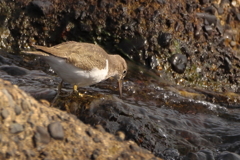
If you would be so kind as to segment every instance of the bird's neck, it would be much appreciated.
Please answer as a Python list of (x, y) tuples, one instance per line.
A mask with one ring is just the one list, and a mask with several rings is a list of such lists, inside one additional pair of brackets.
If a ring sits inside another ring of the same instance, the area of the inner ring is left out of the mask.
[(115, 55), (109, 55), (109, 62), (108, 60), (109, 64), (109, 68), (108, 77), (106, 78), (112, 77), (118, 75), (118, 67), (119, 61), (117, 60)]

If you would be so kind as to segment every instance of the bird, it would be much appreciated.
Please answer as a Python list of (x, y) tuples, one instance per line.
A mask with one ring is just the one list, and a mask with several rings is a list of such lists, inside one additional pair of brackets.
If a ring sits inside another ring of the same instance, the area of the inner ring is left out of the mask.
[(84, 87), (98, 83), (107, 79), (113, 77), (118, 81), (119, 87), (119, 93), (122, 98), (122, 86), (123, 80), (127, 73), (127, 64), (124, 58), (119, 55), (115, 54), (109, 54), (103, 49), (98, 45), (90, 43), (78, 42), (72, 41), (68, 41), (60, 44), (49, 47), (37, 45), (32, 46), (37, 50), (33, 51), (23, 51), (27, 54), (31, 54), (39, 56), (45, 60), (59, 77), (63, 80), (58, 84), (58, 90), (57, 94), (51, 104), (53, 104), (59, 95), (61, 91), (63, 81), (69, 83), (73, 85), (73, 92), (77, 92), (77, 87)]

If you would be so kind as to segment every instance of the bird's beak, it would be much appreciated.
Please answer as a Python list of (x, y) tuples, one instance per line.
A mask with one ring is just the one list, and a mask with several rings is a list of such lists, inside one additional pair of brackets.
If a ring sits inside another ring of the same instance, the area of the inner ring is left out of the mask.
[(123, 79), (120, 78), (118, 81), (119, 87), (119, 91), (121, 99), (122, 97), (122, 87)]

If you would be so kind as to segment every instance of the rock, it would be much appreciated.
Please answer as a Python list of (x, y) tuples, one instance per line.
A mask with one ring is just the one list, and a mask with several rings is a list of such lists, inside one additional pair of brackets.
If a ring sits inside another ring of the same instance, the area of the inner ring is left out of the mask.
[(5, 119), (9, 116), (9, 114), (8, 110), (4, 109), (3, 109), (1, 113), (1, 114), (4, 120)]
[(206, 149), (195, 153), (192, 152), (187, 154), (183, 159), (184, 160), (193, 160), (191, 159), (200, 160), (215, 160), (214, 155), (213, 157), (213, 152), (209, 150)]
[(27, 9), (29, 9), (36, 12), (36, 11), (42, 14), (42, 15), (46, 15), (50, 13), (52, 9), (52, 3), (50, 1), (46, 0), (35, 0), (31, 2), (29, 8)]
[(27, 70), (21, 67), (16, 66), (12, 66), (4, 65), (5, 66), (1, 66), (0, 69), (0, 70), (4, 71), (8, 74), (12, 76), (22, 76), (27, 74)]
[(221, 153), (219, 153), (221, 154), (217, 156), (216, 160), (240, 160), (240, 155), (237, 154), (232, 152), (225, 151)]
[(168, 33), (161, 33), (158, 38), (158, 42), (161, 47), (165, 48), (169, 46), (172, 39), (172, 34)]
[(208, 25), (212, 26), (216, 26), (217, 22), (217, 17), (214, 15), (213, 15), (206, 13), (196, 13), (196, 15), (200, 18), (206, 19), (205, 20), (205, 24)]
[(37, 144), (38, 142), (42, 143), (47, 144), (50, 142), (50, 136), (47, 130), (46, 128), (45, 130), (45, 128), (41, 126), (37, 126), (36, 128), (36, 132), (34, 136), (35, 143)]
[(21, 114), (22, 110), (19, 106), (15, 106), (14, 110), (16, 115), (17, 115)]
[(211, 34), (213, 29), (211, 26), (207, 25), (204, 26), (204, 31), (208, 33), (209, 34)]
[(61, 124), (62, 123), (56, 122), (54, 122), (50, 124), (49, 123), (48, 130), (52, 138), (56, 139), (61, 140), (64, 138), (64, 133), (63, 128)]
[(184, 73), (184, 72), (186, 68), (187, 63), (187, 59), (186, 55), (180, 54), (175, 54), (171, 56), (169, 60), (171, 64), (173, 70), (176, 72), (181, 74)]
[(24, 130), (22, 125), (17, 123), (14, 123), (10, 125), (10, 132), (14, 134), (22, 132)]

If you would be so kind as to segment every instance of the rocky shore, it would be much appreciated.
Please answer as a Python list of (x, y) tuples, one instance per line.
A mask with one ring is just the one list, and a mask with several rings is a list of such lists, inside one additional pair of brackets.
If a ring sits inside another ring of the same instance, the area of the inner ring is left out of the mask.
[[(50, 0), (20, 0), (16, 1), (0, 0), (0, 67), (1, 89), (0, 108), (1, 128), (0, 135), (1, 159), (131, 159), (156, 159), (149, 151), (156, 156), (164, 159), (205, 160), (225, 160), (240, 159), (239, 121), (240, 117), (240, 92), (239, 88), (240, 78), (240, 0), (189, 0), (185, 1), (165, 0), (140, 1), (130, 0), (82, 0), (78, 1)], [(69, 84), (64, 83), (62, 96), (58, 100), (54, 108), (48, 108), (49, 103), (56, 94), (56, 88), (60, 80), (46, 63), (37, 57), (25, 55), (22, 51), (31, 50), (33, 44), (51, 46), (70, 40), (81, 42), (97, 43), (110, 54), (120, 54), (128, 63), (128, 74), (124, 80), (123, 99), (118, 98), (116, 85), (109, 81), (85, 88), (78, 88), (83, 97), (72, 97), (66, 96), (72, 89)], [(149, 150), (140, 149), (137, 145)], [(33, 96), (36, 100), (27, 95)]]
[(137, 146), (137, 144), (132, 141), (124, 141), (124, 133), (120, 133), (115, 136), (108, 133), (100, 126), (93, 128), (90, 126), (83, 123), (73, 115), (67, 113), (54, 108), (40, 104), (33, 98), (28, 95), (17, 87), (6, 81), (0, 80), (0, 123), (1, 128), (0, 135), (0, 159), (17, 159), (21, 160), (30, 159), (62, 159), (66, 160), (75, 159), (141, 159), (158, 159), (148, 151)]

